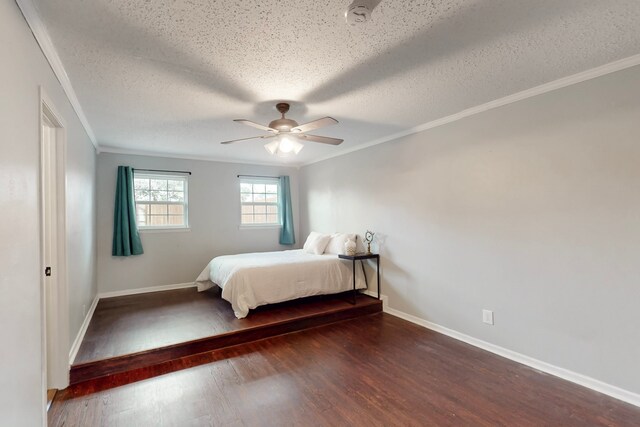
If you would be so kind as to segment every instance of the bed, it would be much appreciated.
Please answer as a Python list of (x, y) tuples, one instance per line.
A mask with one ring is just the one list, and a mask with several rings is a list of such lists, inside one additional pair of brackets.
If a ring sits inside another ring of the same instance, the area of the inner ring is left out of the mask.
[[(352, 272), (349, 264), (340, 260), (336, 254), (313, 254), (300, 250), (285, 250), (287, 251), (255, 253), (221, 256), (214, 258), (196, 279), (198, 291), (204, 291), (216, 285), (222, 289), (222, 298), (230, 302), (236, 318), (245, 318), (250, 310), (262, 305), (276, 303), (310, 296), (339, 293), (353, 289)], [(356, 289), (362, 289), (366, 287), (362, 273), (358, 270), (356, 277)]]

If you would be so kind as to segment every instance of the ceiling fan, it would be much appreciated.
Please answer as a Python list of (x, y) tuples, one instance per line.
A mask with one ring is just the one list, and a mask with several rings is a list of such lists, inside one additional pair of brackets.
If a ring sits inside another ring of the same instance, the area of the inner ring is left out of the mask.
[(240, 141), (254, 139), (268, 139), (275, 138), (275, 140), (265, 144), (265, 148), (270, 154), (284, 157), (294, 154), (298, 154), (304, 146), (300, 141), (308, 141), (334, 145), (338, 145), (342, 143), (342, 139), (306, 134), (306, 132), (339, 123), (334, 118), (326, 117), (300, 125), (296, 121), (285, 118), (285, 114), (289, 111), (290, 105), (284, 102), (276, 104), (276, 109), (282, 114), (281, 118), (272, 121), (266, 126), (244, 119), (235, 119), (234, 121), (240, 123), (269, 132), (267, 135), (244, 138), (223, 142), (220, 144), (228, 144)]

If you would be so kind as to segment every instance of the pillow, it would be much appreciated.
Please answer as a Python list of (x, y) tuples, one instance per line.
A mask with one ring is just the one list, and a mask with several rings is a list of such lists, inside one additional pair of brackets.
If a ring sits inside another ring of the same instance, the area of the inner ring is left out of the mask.
[(344, 244), (349, 240), (356, 241), (356, 234), (340, 233), (334, 233), (331, 238), (324, 252), (330, 254), (345, 254)]
[(323, 234), (315, 232), (311, 232), (308, 237), (303, 247), (303, 251), (307, 253), (321, 255), (324, 251), (332, 236), (328, 234)]

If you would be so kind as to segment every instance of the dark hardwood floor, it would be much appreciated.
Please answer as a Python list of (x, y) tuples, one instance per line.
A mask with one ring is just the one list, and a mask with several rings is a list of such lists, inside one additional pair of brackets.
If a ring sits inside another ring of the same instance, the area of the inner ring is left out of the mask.
[[(336, 426), (340, 425), (401, 426), (421, 425), (510, 426), (586, 426), (593, 425), (640, 426), (640, 409), (579, 386), (500, 357), (386, 314), (379, 313), (325, 326), (213, 351), (165, 363), (154, 368), (79, 384), (58, 393), (49, 414), (49, 426), (248, 426), (265, 425)], [(125, 383), (159, 374), (166, 374), (130, 384)]]
[[(115, 357), (241, 330), (284, 321), (330, 310), (353, 307), (349, 301), (350, 295), (334, 295), (308, 298), (260, 307), (254, 310), (244, 319), (236, 319), (230, 304), (220, 297), (220, 289), (215, 287), (205, 292), (199, 292), (194, 288), (183, 289), (118, 297), (100, 300), (93, 316), (75, 360), (74, 365)], [(371, 298), (359, 295), (359, 304)]]
[(137, 375), (129, 372), (144, 370), (151, 372), (150, 368), (177, 359), (229, 346), (236, 345), (382, 311), (382, 305), (379, 300), (365, 295), (358, 295), (355, 306), (351, 302), (351, 293), (312, 297), (261, 307), (251, 311), (246, 319), (236, 319), (229, 304), (221, 299), (217, 287), (215, 291), (199, 293), (194, 289), (186, 289), (113, 298), (104, 300), (99, 303), (77, 357), (70, 371), (70, 384), (125, 373), (130, 377)]

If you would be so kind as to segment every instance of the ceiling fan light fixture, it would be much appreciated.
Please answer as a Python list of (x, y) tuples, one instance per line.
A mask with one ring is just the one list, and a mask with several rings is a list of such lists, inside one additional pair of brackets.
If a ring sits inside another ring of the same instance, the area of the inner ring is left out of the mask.
[(274, 141), (268, 143), (264, 145), (264, 147), (269, 154), (274, 155), (278, 150), (279, 145), (279, 141), (278, 140), (274, 140)]
[(272, 155), (276, 155), (279, 157), (287, 157), (293, 155), (297, 155), (302, 149), (304, 145), (293, 138), (282, 135), (275, 140), (269, 143), (264, 146), (267, 151)]
[(290, 138), (286, 136), (281, 136), (280, 138), (279, 151), (283, 153), (289, 153), (294, 151), (294, 141)]
[(294, 140), (293, 143), (293, 154), (296, 155), (304, 148), (304, 144)]
[(271, 121), (267, 127), (261, 124), (245, 119), (234, 119), (235, 122), (265, 131), (270, 133), (270, 135), (266, 135), (243, 138), (220, 142), (223, 144), (229, 144), (244, 140), (274, 138), (272, 141), (264, 145), (265, 150), (271, 155), (275, 155), (279, 157), (287, 157), (293, 155), (297, 155), (305, 146), (300, 140), (324, 144), (337, 145), (341, 144), (344, 140), (336, 138), (307, 134), (306, 133), (330, 125), (338, 124), (337, 120), (328, 116), (299, 125), (296, 121), (286, 118), (285, 114), (289, 109), (289, 104), (284, 102), (276, 104), (276, 109), (282, 114), (281, 118)]
[(294, 154), (296, 154), (296, 155), (304, 148), (304, 144), (303, 144), (299, 142), (295, 141), (294, 150)]

